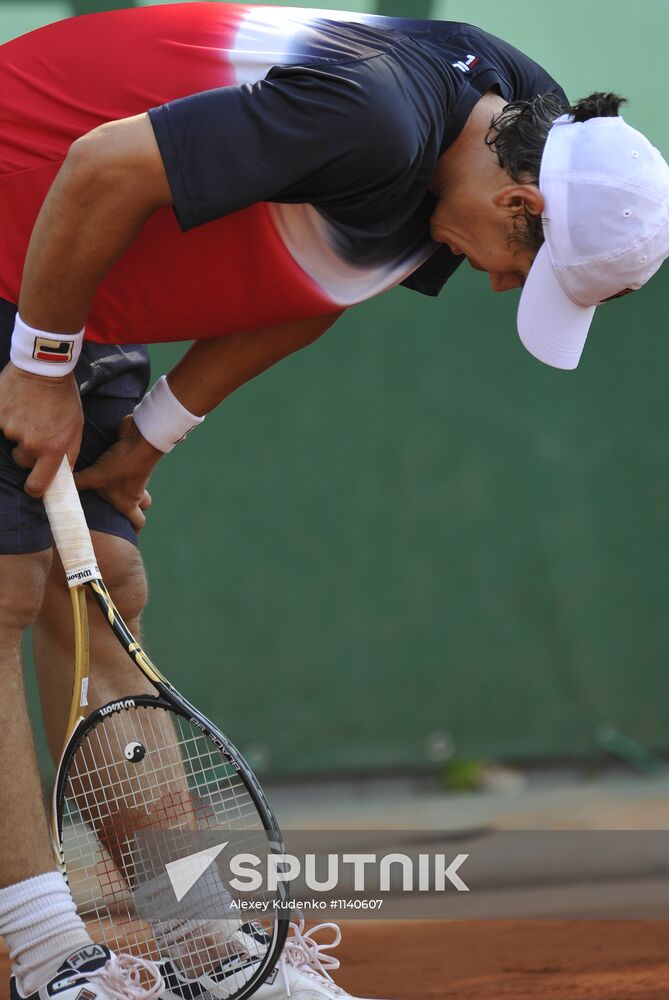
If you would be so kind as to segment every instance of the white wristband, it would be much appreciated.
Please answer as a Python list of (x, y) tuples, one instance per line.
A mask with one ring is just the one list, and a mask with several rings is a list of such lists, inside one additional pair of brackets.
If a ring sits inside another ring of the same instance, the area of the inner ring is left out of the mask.
[(71, 373), (75, 367), (80, 355), (84, 337), (84, 329), (74, 334), (59, 334), (38, 330), (27, 325), (17, 313), (11, 340), (10, 359), (15, 367), (38, 375), (57, 377)]
[(192, 429), (204, 421), (204, 416), (196, 416), (188, 411), (173, 394), (165, 376), (162, 375), (133, 411), (133, 419), (142, 436), (155, 448), (165, 453), (170, 452), (176, 444), (183, 440)]

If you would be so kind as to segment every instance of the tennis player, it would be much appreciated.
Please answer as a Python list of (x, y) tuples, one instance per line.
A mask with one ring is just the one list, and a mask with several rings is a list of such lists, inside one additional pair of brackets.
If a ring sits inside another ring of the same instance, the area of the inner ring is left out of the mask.
[[(104, 574), (134, 630), (145, 601), (145, 578), (135, 543), (150, 501), (146, 488), (153, 466), (235, 388), (324, 333), (343, 310), (398, 284), (435, 296), (463, 260), (488, 273), (494, 291), (523, 286), (517, 323), (523, 344), (541, 361), (567, 369), (577, 366), (597, 304), (642, 287), (669, 254), (669, 169), (659, 153), (618, 115), (620, 98), (598, 94), (571, 107), (561, 87), (536, 63), (507, 44), (470, 25), (309, 11), (202, 3), (111, 12), (58, 23), (0, 48), (0, 205), (3, 222), (0, 269), (5, 366), (0, 376), (2, 551), (0, 558), (1, 645), (6, 660), (0, 722), (23, 766), (2, 785), (0, 927), (14, 956), (14, 996), (46, 995), (57, 976), (66, 1000), (74, 1000), (82, 985), (68, 980), (82, 964), (88, 940), (64, 881), (53, 869), (20, 679), (19, 641), (23, 630), (36, 619), (37, 656), (42, 665), (53, 746), (59, 745), (69, 644), (67, 602), (59, 572), (50, 577), (50, 539), (40, 499), (64, 454), (79, 465), (79, 484)], [(333, 966), (297, 929), (279, 977), (259, 989), (261, 999), (329, 1000), (342, 994), (326, 973)], [(143, 343), (182, 339), (196, 342), (169, 375), (144, 394), (148, 374)], [(113, 697), (124, 667), (111, 646), (109, 680), (92, 694), (93, 704)], [(95, 975), (85, 989), (106, 998), (130, 977), (120, 963), (111, 987)]]

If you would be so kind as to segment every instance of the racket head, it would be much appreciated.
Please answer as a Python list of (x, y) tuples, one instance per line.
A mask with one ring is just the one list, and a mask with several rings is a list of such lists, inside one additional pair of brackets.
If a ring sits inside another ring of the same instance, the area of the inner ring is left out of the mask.
[(166, 874), (165, 864), (221, 842), (234, 843), (236, 850), (261, 855), (284, 852), (280, 831), (259, 784), (238, 751), (207, 719), (178, 695), (169, 685), (155, 696), (139, 695), (106, 704), (81, 721), (69, 739), (61, 760), (54, 791), (54, 822), (62, 864), (80, 914), (93, 940), (114, 950), (169, 964), (162, 967), (185, 980), (219, 976), (224, 983), (223, 997), (242, 1000), (268, 978), (281, 954), (291, 917), (281, 886), (265, 913), (254, 914), (252, 924), (232, 909), (226, 884), (213, 864), (178, 903), (174, 886)]

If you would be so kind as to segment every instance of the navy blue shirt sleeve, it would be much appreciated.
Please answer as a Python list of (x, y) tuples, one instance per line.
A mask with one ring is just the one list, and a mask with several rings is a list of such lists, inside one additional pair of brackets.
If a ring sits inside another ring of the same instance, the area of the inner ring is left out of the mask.
[(361, 224), (375, 221), (375, 216), (393, 209), (393, 202), (401, 199), (407, 173), (418, 160), (419, 137), (416, 120), (409, 107), (388, 99), (388, 78), (393, 76), (392, 56), (386, 53), (341, 66), (274, 67), (265, 78), (251, 85), (220, 88), (173, 101), (149, 112), (170, 184), (178, 220), (184, 231), (262, 201), (311, 203), (327, 214), (353, 218)]

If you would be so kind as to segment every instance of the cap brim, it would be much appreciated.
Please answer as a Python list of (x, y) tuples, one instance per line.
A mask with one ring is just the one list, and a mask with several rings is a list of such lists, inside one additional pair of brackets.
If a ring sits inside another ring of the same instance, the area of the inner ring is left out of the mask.
[(553, 271), (547, 248), (544, 244), (540, 249), (529, 273), (522, 292), (518, 310), (517, 321), (518, 332), (523, 345), (537, 359), (548, 365), (565, 370), (574, 370), (579, 362), (596, 307), (582, 307), (571, 300), (562, 289)]

